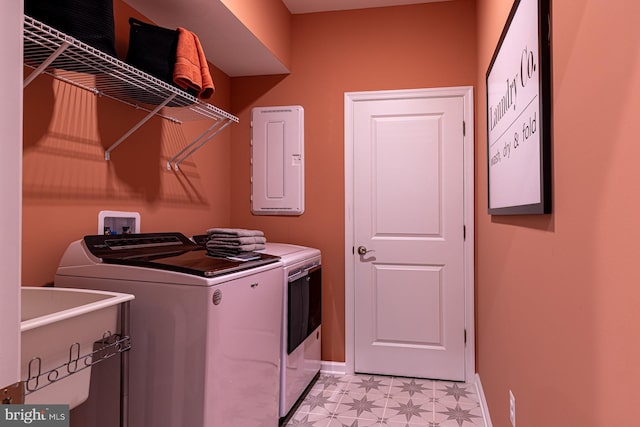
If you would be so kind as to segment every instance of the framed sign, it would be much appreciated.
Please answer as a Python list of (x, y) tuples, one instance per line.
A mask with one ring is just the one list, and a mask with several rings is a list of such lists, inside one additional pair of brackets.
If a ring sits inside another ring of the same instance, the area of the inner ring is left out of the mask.
[(549, 0), (515, 0), (486, 75), (487, 103), (488, 214), (551, 214), (551, 72)]

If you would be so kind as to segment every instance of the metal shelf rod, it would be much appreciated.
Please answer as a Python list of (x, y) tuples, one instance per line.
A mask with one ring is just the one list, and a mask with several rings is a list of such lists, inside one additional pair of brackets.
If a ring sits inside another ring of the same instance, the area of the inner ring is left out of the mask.
[(45, 69), (61, 54), (71, 45), (68, 41), (64, 41), (53, 54), (52, 54), (33, 71), (24, 81), (23, 85), (23, 89), (27, 87), (34, 79), (44, 72)]
[(139, 122), (135, 125), (119, 139), (113, 144), (105, 151), (105, 160), (110, 160), (110, 153), (119, 145), (138, 129), (149, 120), (168, 103), (174, 98), (175, 98), (176, 94), (172, 94), (160, 104), (152, 111)]
[(191, 147), (198, 143), (202, 139), (215, 130), (224, 120), (216, 120), (213, 125), (208, 128), (194, 140), (189, 144), (185, 147), (167, 162), (167, 169), (171, 171), (171, 163), (175, 161), (181, 155)]
[[(179, 160), (175, 161), (174, 166), (174, 170), (177, 171), (179, 170), (179, 164), (185, 160), (198, 150), (205, 144), (214, 137), (225, 128), (233, 122), (230, 120), (226, 120), (224, 124), (216, 130), (195, 147), (192, 149)], [(172, 160), (176, 159), (180, 155), (176, 155)]]

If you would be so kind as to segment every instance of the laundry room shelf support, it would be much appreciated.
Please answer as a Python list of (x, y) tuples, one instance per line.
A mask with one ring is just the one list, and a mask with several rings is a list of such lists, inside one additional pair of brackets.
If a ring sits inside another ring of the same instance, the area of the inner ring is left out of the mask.
[(167, 169), (171, 171), (171, 163), (175, 163), (173, 167), (175, 171), (179, 171), (179, 164), (181, 163), (189, 157), (225, 128), (233, 122), (228, 119), (221, 119), (215, 123), (191, 143), (184, 148), (167, 162)]
[(25, 80), (23, 85), (23, 89), (27, 87), (34, 79), (44, 72), (49, 65), (63, 52), (70, 46), (70, 42), (64, 41), (53, 54), (52, 54), (33, 71)]
[(107, 149), (105, 151), (105, 160), (110, 160), (110, 156), (111, 152), (144, 124), (160, 111), (160, 110), (172, 100), (174, 99), (176, 95), (172, 94), (140, 121), (135, 125), (120, 138)]
[(168, 162), (169, 168), (171, 163), (175, 163), (174, 168), (178, 170), (178, 165), (231, 123), (238, 123), (239, 119), (223, 110), (201, 100), (180, 89), (55, 29), (29, 16), (24, 16), (24, 65), (34, 70), (24, 79), (23, 86), (27, 87), (35, 78), (42, 74), (46, 74), (58, 80), (86, 90), (96, 95), (106, 97), (148, 113), (144, 118), (105, 151), (105, 159), (110, 160), (112, 151), (145, 123), (155, 116), (177, 123), (192, 120), (214, 120), (215, 122), (204, 135), (189, 144)]

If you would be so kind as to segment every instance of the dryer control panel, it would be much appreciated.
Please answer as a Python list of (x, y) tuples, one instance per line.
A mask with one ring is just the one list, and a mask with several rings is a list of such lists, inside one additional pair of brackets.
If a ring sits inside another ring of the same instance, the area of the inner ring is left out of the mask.
[(94, 256), (101, 258), (132, 258), (145, 256), (177, 254), (182, 252), (203, 249), (197, 245), (180, 233), (174, 232), (170, 233), (155, 233), (133, 234), (111, 235), (90, 235), (84, 237), (84, 241), (87, 247)]

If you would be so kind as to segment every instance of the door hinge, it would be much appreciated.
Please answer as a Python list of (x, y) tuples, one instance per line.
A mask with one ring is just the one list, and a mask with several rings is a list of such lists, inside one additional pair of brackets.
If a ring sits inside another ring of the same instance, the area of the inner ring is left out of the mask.
[(463, 136), (466, 136), (466, 123), (467, 122), (463, 121)]
[(464, 342), (465, 346), (467, 342), (467, 332), (465, 328), (464, 330)]
[(466, 241), (466, 225), (463, 225), (463, 240)]
[(355, 254), (355, 246), (353, 246), (352, 249), (352, 254), (356, 255)]

